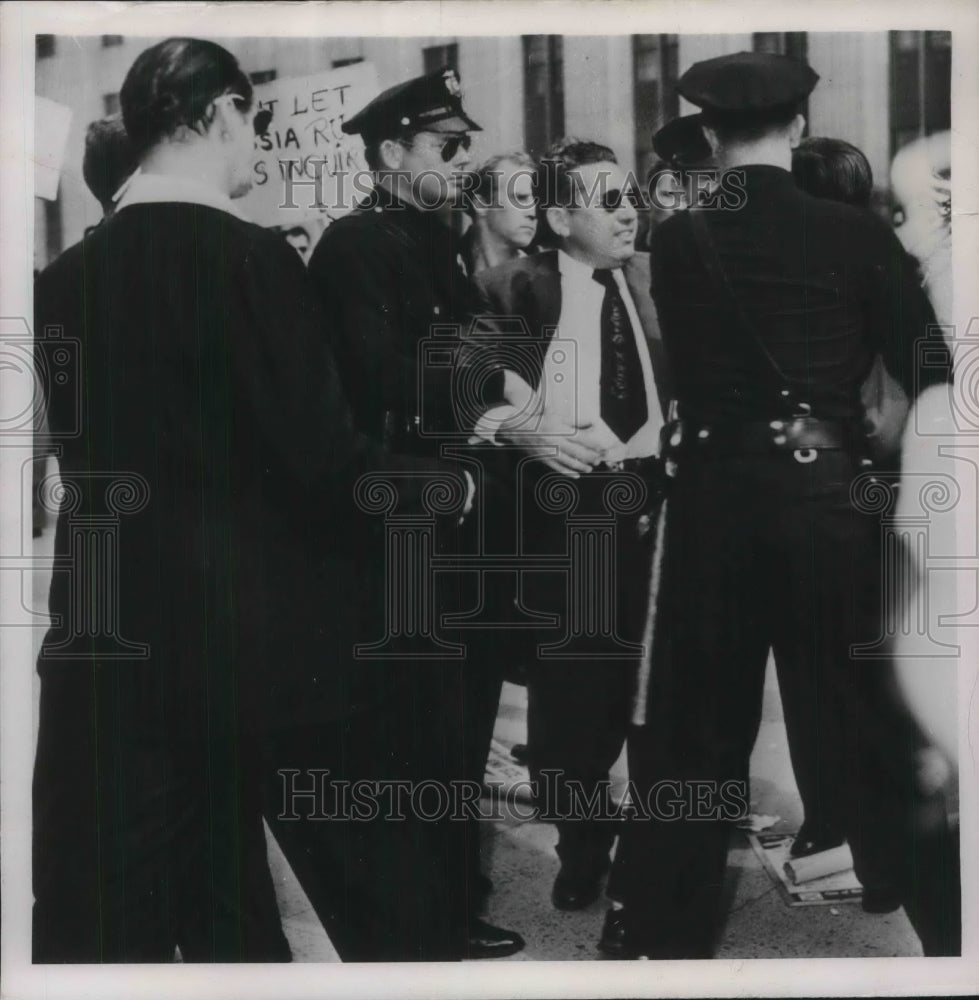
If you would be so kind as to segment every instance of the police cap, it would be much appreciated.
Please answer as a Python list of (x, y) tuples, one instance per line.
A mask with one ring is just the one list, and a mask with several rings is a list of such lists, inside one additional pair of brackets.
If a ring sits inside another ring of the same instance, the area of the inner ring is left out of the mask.
[(708, 112), (743, 114), (760, 113), (800, 103), (811, 93), (819, 79), (818, 74), (805, 63), (789, 56), (765, 53), (740, 52), (694, 63), (681, 77), (677, 84), (677, 91), (690, 102)]
[(348, 120), (341, 125), (342, 131), (348, 134), (362, 134), (368, 139), (382, 139), (405, 132), (424, 131), (434, 123), (455, 118), (462, 121), (466, 130), (482, 131), (481, 127), (466, 115), (462, 107), (462, 96), (459, 77), (454, 69), (444, 67), (434, 72), (402, 83), (384, 91)]
[(711, 159), (712, 151), (702, 131), (703, 118), (701, 114), (692, 114), (673, 119), (652, 135), (653, 150), (662, 161), (671, 167), (693, 166)]

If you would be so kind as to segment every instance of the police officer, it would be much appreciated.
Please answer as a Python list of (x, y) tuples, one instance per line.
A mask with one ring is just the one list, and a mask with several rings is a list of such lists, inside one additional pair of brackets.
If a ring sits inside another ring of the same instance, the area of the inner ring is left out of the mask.
[[(438, 455), (440, 431), (452, 432), (451, 368), (419, 364), (421, 344), (433, 336), (433, 329), (461, 321), (469, 312), (471, 286), (461, 266), (459, 242), (452, 228), (454, 207), (461, 207), (472, 132), (482, 130), (463, 110), (459, 77), (453, 69), (445, 68), (387, 89), (342, 125), (344, 132), (363, 136), (367, 163), (375, 175), (372, 195), (326, 230), (310, 260), (309, 273), (327, 312), (326, 325), (358, 428), (396, 453)], [(376, 663), (364, 665), (404, 695), (391, 702), (391, 726), (401, 733), (412, 779), (482, 779), (502, 683), (500, 658), (470, 656), (465, 660), (395, 662), (383, 675)], [(491, 885), (479, 872), (479, 835), (476, 822), (447, 824), (444, 865), (447, 909), (463, 908), (454, 920), (463, 933), (458, 946), (460, 957), (503, 957), (524, 947), (519, 935), (492, 926), (474, 915)], [(459, 609), (458, 581), (441, 577), (446, 589), (435, 594), (437, 614)]]
[[(702, 109), (704, 132), (721, 173), (719, 192), (743, 191), (736, 207), (724, 201), (675, 214), (652, 233), (652, 291), (676, 377), (680, 420), (669, 436), (678, 472), (668, 514), (656, 636), (644, 725), (630, 733), (630, 771), (643, 806), (624, 833), (616, 860), (625, 906), (607, 922), (601, 947), (612, 954), (661, 958), (710, 958), (718, 929), (730, 820), (747, 810), (748, 763), (761, 715), (762, 686), (769, 649), (774, 651), (794, 770), (810, 801), (820, 801), (822, 774), (839, 775), (829, 761), (842, 752), (848, 777), (842, 833), (850, 843), (868, 912), (886, 912), (908, 901), (917, 888), (903, 790), (910, 786), (911, 767), (903, 715), (888, 698), (887, 661), (855, 658), (854, 647), (874, 644), (880, 635), (881, 526), (870, 505), (861, 503), (861, 485), (870, 484), (861, 437), (860, 388), (877, 354), (909, 393), (945, 373), (918, 369), (914, 358), (931, 316), (911, 263), (887, 225), (868, 212), (808, 196), (795, 187), (790, 156), (805, 127), (799, 108), (819, 79), (813, 69), (788, 57), (740, 52), (694, 64), (679, 81), (678, 92)], [(820, 740), (819, 719), (830, 712), (842, 719), (842, 748)]]
[(672, 119), (660, 128), (652, 137), (652, 146), (663, 165), (671, 169), (691, 168), (710, 165), (712, 152), (703, 131), (703, 120), (701, 114), (691, 114)]
[(637, 244), (648, 250), (651, 231), (673, 212), (687, 208), (709, 192), (716, 181), (716, 173), (711, 158), (711, 150), (703, 133), (701, 116), (691, 114), (672, 119), (652, 135), (653, 150), (658, 158), (651, 168), (646, 180), (650, 211), (640, 219), (641, 229)]

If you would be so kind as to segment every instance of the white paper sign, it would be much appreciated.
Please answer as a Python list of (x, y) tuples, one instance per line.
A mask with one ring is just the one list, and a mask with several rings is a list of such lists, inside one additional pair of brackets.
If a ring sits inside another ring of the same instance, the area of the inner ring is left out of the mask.
[(294, 225), (307, 219), (327, 223), (349, 211), (365, 194), (357, 194), (354, 177), (362, 188), (367, 170), (360, 136), (344, 135), (340, 126), (379, 92), (374, 64), (362, 63), (301, 78), (287, 78), (254, 87), (257, 106), (274, 112), (267, 135), (256, 138), (253, 189), (238, 204), (247, 217), (260, 225)]
[(36, 196), (49, 200), (56, 200), (58, 187), (72, 115), (72, 109), (44, 97), (35, 96), (35, 142), (34, 159)]

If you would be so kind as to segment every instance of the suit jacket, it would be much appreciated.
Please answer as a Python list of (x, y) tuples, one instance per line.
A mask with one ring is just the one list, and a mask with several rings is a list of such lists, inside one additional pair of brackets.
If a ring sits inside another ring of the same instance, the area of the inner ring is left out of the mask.
[[(560, 321), (562, 298), (557, 250), (550, 250), (510, 262), (477, 274), (474, 279), (479, 299), (478, 311), (474, 315), (464, 338), (458, 361), (458, 375), (466, 384), (467, 393), (477, 395), (478, 402), (467, 408), (477, 419), (486, 410), (503, 402), (503, 370), (509, 368), (500, 338), (526, 340), (527, 352), (520, 352), (521, 362), (525, 357), (528, 366), (519, 373), (536, 388), (539, 383), (549, 344)], [(673, 393), (673, 382), (661, 335), (655, 307), (649, 294), (650, 268), (648, 253), (636, 253), (624, 266), (623, 273), (637, 311), (649, 351), (654, 379), (665, 418)]]

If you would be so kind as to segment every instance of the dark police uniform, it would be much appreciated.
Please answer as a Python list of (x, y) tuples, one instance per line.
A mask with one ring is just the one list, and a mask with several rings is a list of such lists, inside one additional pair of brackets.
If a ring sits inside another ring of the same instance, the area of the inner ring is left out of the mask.
[[(844, 799), (846, 809), (834, 819), (849, 840), (868, 906), (888, 906), (888, 898), (908, 898), (913, 866), (907, 830), (907, 788), (911, 773), (904, 716), (890, 700), (887, 661), (853, 659), (853, 644), (873, 644), (880, 637), (881, 526), (868, 497), (861, 503), (862, 459), (860, 388), (878, 351), (909, 394), (946, 372), (918, 369), (916, 350), (932, 317), (910, 260), (888, 227), (872, 214), (805, 195), (781, 167), (761, 163), (742, 167), (745, 197), (738, 210), (681, 212), (656, 229), (651, 242), (652, 292), (675, 373), (681, 421), (670, 438), (678, 468), (669, 510), (656, 640), (645, 726), (630, 734), (630, 773), (642, 797), (664, 781), (681, 782), (681, 820), (638, 819), (627, 826), (616, 862), (625, 892), (624, 932), (632, 951), (660, 958), (710, 957), (718, 924), (730, 819), (720, 790), (747, 798), (748, 762), (759, 724), (767, 652), (773, 648), (796, 778), (808, 801)], [(786, 58), (742, 53), (697, 64), (680, 80), (680, 93), (744, 126), (758, 123), (760, 114), (801, 101), (819, 78), (807, 67)], [(821, 739), (820, 719), (839, 719), (839, 739)], [(698, 781), (712, 782), (713, 799), (690, 796)], [(843, 796), (821, 782), (836, 782), (848, 776)]]
[[(325, 311), (324, 335), (329, 337), (358, 429), (396, 454), (436, 457), (453, 425), (450, 362), (423, 364), (421, 353), (437, 328), (460, 322), (470, 311), (471, 288), (460, 263), (457, 237), (437, 212), (418, 210), (378, 184), (372, 196), (326, 230), (309, 262), (309, 274)], [(502, 682), (500, 658), (476, 657), (472, 635), (451, 637), (469, 645), (468, 658), (411, 656), (386, 662), (365, 658), (362, 669), (376, 677), (389, 736), (374, 749), (364, 747), (366, 775), (379, 779), (396, 776), (412, 782), (482, 780)], [(488, 925), (471, 923), (480, 895), (478, 823), (416, 821), (416, 836), (425, 839), (435, 855), (437, 877), (437, 888), (414, 897), (393, 881), (386, 886), (391, 906), (418, 907), (424, 899), (439, 912), (415, 918), (414, 925), (437, 919), (446, 931), (445, 954), (417, 954), (417, 958), (481, 957), (474, 939), (485, 936)], [(434, 122), (458, 117), (471, 131), (480, 127), (463, 113), (455, 72), (445, 69), (387, 90), (343, 126), (345, 132), (364, 134), (367, 141), (422, 130)], [(436, 620), (447, 612), (465, 610), (456, 574), (438, 573), (433, 594), (417, 595), (434, 602)], [(386, 553), (379, 550), (363, 561), (362, 572), (384, 596)], [(510, 934), (509, 945), (501, 939), (489, 942), (484, 954), (508, 954), (523, 945), (518, 936)], [(443, 539), (450, 552), (465, 544), (459, 535)], [(389, 750), (393, 747), (401, 765), (394, 774)], [(365, 644), (380, 637), (374, 633), (358, 637)]]
[(471, 288), (458, 259), (458, 239), (434, 213), (421, 211), (384, 191), (328, 227), (312, 256), (308, 269), (332, 321), (330, 333), (358, 425), (373, 437), (384, 441), (395, 450), (437, 454), (443, 441), (433, 431), (450, 429), (452, 415), (448, 376), (451, 370), (431, 369), (424, 384), (419, 383), (419, 350), (432, 336), (432, 327), (460, 322), (470, 301)]

